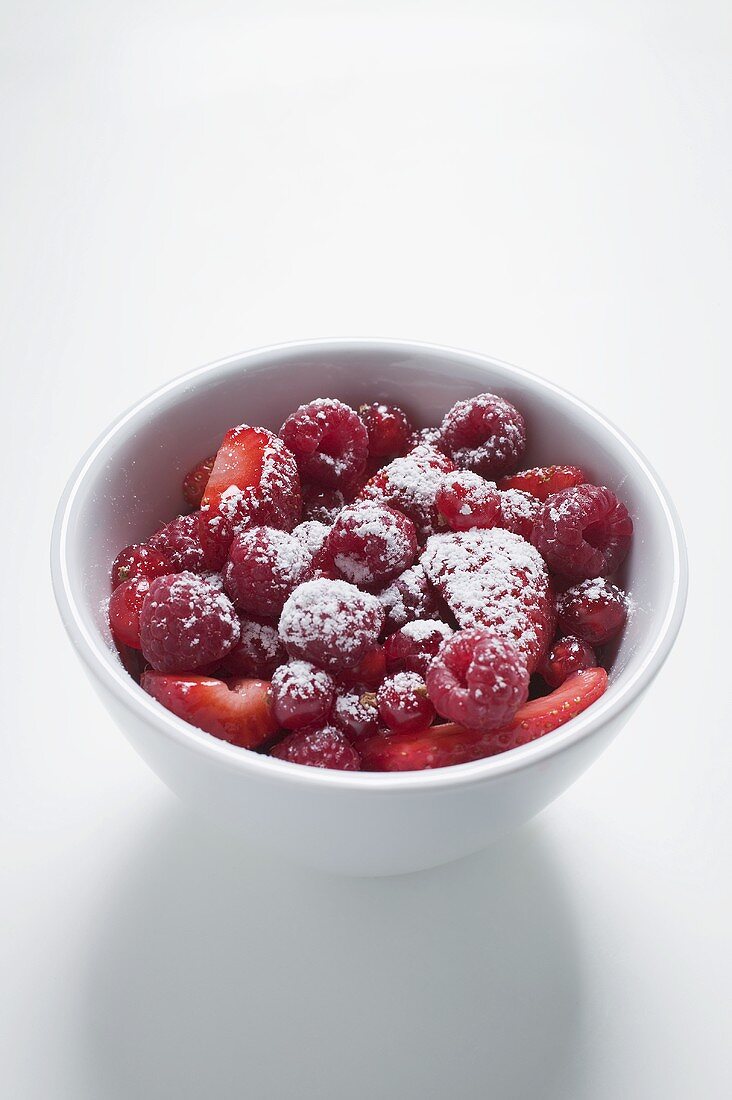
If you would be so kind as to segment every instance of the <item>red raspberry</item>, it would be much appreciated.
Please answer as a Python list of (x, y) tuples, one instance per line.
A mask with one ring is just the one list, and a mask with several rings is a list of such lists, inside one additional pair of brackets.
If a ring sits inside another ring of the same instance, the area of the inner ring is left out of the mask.
[(386, 504), (404, 513), (414, 522), (418, 539), (422, 541), (437, 530), (440, 525), (436, 499), (444, 474), (453, 472), (454, 466), (450, 459), (435, 448), (424, 445), (418, 447), (407, 455), (394, 460), (376, 474), (361, 491), (357, 500), (372, 500)]
[(340, 683), (346, 685), (369, 685), (375, 687), (379, 684), (386, 674), (386, 658), (384, 646), (376, 646), (368, 651), (359, 663), (355, 667), (342, 671), (339, 675)]
[(301, 476), (328, 488), (341, 488), (354, 481), (365, 468), (369, 447), (367, 430), (355, 411), (347, 405), (335, 399), (317, 399), (300, 407), (287, 418), (280, 431), (280, 436), (297, 461)]
[(576, 485), (586, 483), (587, 479), (583, 471), (579, 467), (551, 465), (551, 466), (528, 469), (502, 479), (498, 486), (500, 490), (517, 489), (529, 494), (541, 501), (545, 501), (551, 494)]
[(306, 548), (313, 558), (320, 551), (324, 544), (329, 532), (329, 526), (322, 522), (315, 520), (306, 520), (293, 529), (292, 535), (300, 540)]
[(332, 721), (357, 746), (359, 741), (377, 733), (379, 728), (379, 714), (376, 701), (376, 695), (365, 686), (355, 687), (340, 690), (336, 696), (332, 713)]
[(287, 736), (272, 749), (270, 755), (281, 760), (292, 763), (327, 769), (356, 771), (360, 770), (360, 758), (358, 752), (346, 739), (342, 732), (333, 726), (327, 725), (316, 729), (299, 730)]
[(331, 525), (345, 504), (344, 493), (337, 489), (325, 489), (316, 485), (305, 483), (302, 490), (303, 496), (303, 520), (316, 520), (326, 525)]
[(199, 517), (200, 537), (206, 555), (207, 569), (222, 569), (234, 534), (253, 525), (291, 530), (301, 519), (301, 500), (299, 476), (295, 459), (279, 438), (266, 429), (240, 425), (227, 432), (217, 454), (213, 469), (205, 490)]
[(370, 405), (363, 405), (359, 410), (360, 416), (366, 427), (368, 433), (369, 455), (376, 458), (393, 457), (405, 454), (409, 448), (413, 429), (404, 411), (396, 405), (387, 405), (376, 402)]
[(116, 587), (109, 600), (109, 620), (112, 633), (118, 642), (137, 650), (141, 649), (140, 636), (140, 611), (150, 588), (150, 581), (144, 576), (124, 582)]
[(165, 672), (183, 672), (210, 667), (225, 657), (239, 641), (240, 631), (239, 620), (229, 599), (195, 574), (185, 572), (157, 578), (152, 582), (140, 614), (140, 636), (142, 653), (154, 669)]
[(385, 611), (385, 627), (388, 632), (400, 628), (409, 622), (439, 618), (437, 603), (422, 566), (418, 563), (398, 577), (379, 593), (378, 597)]
[(514, 642), (525, 659), (531, 673), (553, 638), (555, 610), (546, 567), (539, 553), (528, 543), (518, 536), (498, 528), (438, 535), (429, 540), (421, 559), (427, 577), (438, 590), (460, 627), (486, 626)]
[(270, 692), (273, 716), (280, 727), (287, 729), (296, 729), (322, 721), (330, 712), (335, 696), (335, 682), (329, 674), (308, 662), (296, 660), (279, 667), (272, 676)]
[(323, 579), (304, 582), (290, 595), (283, 608), (279, 626), (280, 635), (290, 655), (336, 671), (355, 667), (376, 644), (383, 621), (383, 611), (377, 598), (344, 581)]
[(441, 425), (441, 444), (458, 466), (469, 469), (486, 477), (495, 478), (509, 472), (517, 467), (524, 452), (526, 444), (526, 430), (523, 416), (511, 403), (488, 392), (472, 398), (458, 402), (446, 413)]
[(449, 720), (474, 729), (485, 730), (497, 729), (511, 721), (518, 709), (528, 698), (529, 674), (524, 660), (513, 643), (489, 630), (479, 627), (460, 631), (446, 641), (427, 671), (426, 682), (429, 695), (438, 713)]
[(385, 582), (397, 576), (413, 563), (417, 550), (416, 536), (413, 523), (402, 513), (377, 502), (364, 501), (345, 508), (339, 515), (329, 533), (326, 545), (327, 550), (340, 574), (352, 583), (368, 586)]
[(395, 672), (404, 670), (418, 673), (423, 676), (442, 645), (454, 632), (451, 626), (437, 620), (427, 620), (408, 623), (386, 639), (384, 646), (388, 672)]
[(499, 493), (500, 501), (500, 519), (497, 525), (520, 536), (530, 542), (534, 525), (541, 511), (541, 502), (535, 497), (521, 490), (515, 489), (508, 489)]
[(426, 729), (430, 726), (435, 716), (435, 709), (428, 695), (424, 679), (415, 672), (400, 672), (382, 682), (377, 693), (377, 700), (379, 715), (383, 723), (394, 732), (411, 733)]
[(414, 430), (410, 439), (410, 446), (409, 450), (412, 451), (424, 445), (425, 445), (441, 450), (441, 433), (439, 427), (426, 427)]
[(464, 470), (445, 476), (437, 493), (436, 502), (439, 513), (451, 530), (460, 531), (475, 528), (490, 528), (500, 524), (501, 514), (501, 499), (495, 484), (470, 471)]
[(199, 509), (214, 463), (216, 456), (212, 455), (200, 462), (185, 475), (182, 485), (182, 494), (187, 505), (193, 510)]
[(627, 618), (627, 597), (621, 589), (602, 577), (584, 581), (566, 590), (557, 600), (558, 626), (561, 632), (573, 634), (592, 646), (602, 646), (620, 632)]
[(538, 672), (550, 688), (558, 688), (574, 672), (597, 667), (597, 659), (594, 651), (586, 642), (570, 634), (555, 640), (550, 650), (538, 667)]
[(117, 588), (120, 584), (143, 577), (149, 580), (172, 571), (172, 562), (163, 554), (153, 549), (147, 544), (131, 544), (123, 549), (116, 557), (112, 567), (112, 587)]
[(328, 579), (334, 580), (343, 579), (333, 560), (327, 541), (313, 556), (303, 580)]
[(217, 669), (218, 674), (227, 677), (269, 679), (277, 667), (286, 662), (287, 656), (276, 627), (270, 623), (262, 623), (250, 618), (240, 616), (240, 641), (227, 655)]
[(606, 487), (584, 484), (564, 490), (549, 497), (543, 505), (532, 534), (532, 542), (542, 554), (551, 569), (561, 575), (577, 580), (611, 574), (622, 563), (629, 549), (633, 528), (632, 521), (624, 504)]
[(167, 558), (170, 564), (169, 572), (201, 572), (209, 567), (206, 560), (200, 536), (198, 513), (180, 516), (165, 525), (148, 540), (148, 547)]
[(253, 527), (235, 536), (230, 548), (228, 561), (224, 570), (224, 586), (227, 594), (238, 609), (249, 614), (265, 618), (278, 616), (289, 594), (301, 581), (310, 565), (311, 557), (301, 540), (286, 532), (267, 527)]

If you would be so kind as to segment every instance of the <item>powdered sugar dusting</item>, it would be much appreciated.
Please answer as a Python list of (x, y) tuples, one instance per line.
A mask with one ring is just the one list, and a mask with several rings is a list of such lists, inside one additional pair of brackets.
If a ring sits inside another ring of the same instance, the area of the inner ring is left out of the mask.
[(395, 459), (375, 475), (361, 492), (359, 499), (382, 501), (402, 511), (414, 522), (418, 535), (425, 538), (437, 529), (438, 523), (436, 496), (442, 482), (443, 475), (454, 470), (454, 464), (441, 452), (428, 444), (420, 444), (408, 455)]
[(292, 534), (304, 544), (311, 555), (314, 556), (321, 548), (330, 530), (329, 526), (317, 520), (305, 520), (293, 529)]
[(299, 702), (307, 702), (313, 699), (321, 697), (333, 689), (334, 682), (328, 673), (309, 662), (302, 660), (293, 660), (275, 670), (271, 679), (272, 687), (284, 692), (291, 698)]
[(280, 635), (289, 652), (295, 656), (309, 654), (315, 644), (323, 653), (325, 660), (356, 655), (356, 662), (368, 646), (375, 645), (383, 620), (383, 610), (377, 598), (344, 581), (325, 579), (319, 579), (305, 582), (297, 587), (285, 603), (279, 623)]
[(507, 531), (493, 528), (433, 536), (428, 542), (420, 560), (430, 581), (438, 587), (460, 626), (464, 628), (482, 625), (494, 628), (497, 633), (514, 641), (525, 656), (532, 670), (548, 644), (553, 612), (547, 569), (539, 553), (523, 539)]

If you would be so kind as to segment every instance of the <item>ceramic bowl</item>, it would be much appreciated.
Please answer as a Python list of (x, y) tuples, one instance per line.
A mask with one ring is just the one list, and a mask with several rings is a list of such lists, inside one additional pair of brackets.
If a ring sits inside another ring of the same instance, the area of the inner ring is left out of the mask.
[[(645, 459), (622, 433), (584, 403), (545, 380), (482, 355), (411, 342), (371, 340), (323, 340), (277, 346), (253, 351), (195, 370), (159, 388), (117, 419), (87, 452), (70, 479), (58, 508), (52, 540), (52, 572), (57, 601), (67, 631), (95, 688), (116, 724), (150, 767), (184, 801), (233, 832), (307, 865), (347, 874), (380, 875), (412, 871), (463, 857), (531, 818), (565, 790), (600, 755), (628, 719), (668, 655), (680, 625), (685, 601), (687, 570), (682, 531), (669, 497)], [(121, 546), (143, 539), (182, 508), (180, 480), (189, 467), (216, 448), (226, 428), (242, 421), (276, 430), (297, 405), (318, 396), (335, 396), (355, 406), (378, 399), (404, 405), (419, 426), (435, 424), (455, 401), (485, 391), (497, 392), (515, 403), (526, 417), (529, 443), (525, 464), (568, 463), (581, 465), (592, 479), (609, 486), (626, 502), (635, 523), (635, 535), (622, 580), (632, 595), (632, 614), (615, 652), (607, 693), (579, 717), (529, 745), (480, 761), (433, 771), (393, 774), (345, 773), (296, 766), (231, 746), (183, 722), (146, 695), (123, 668), (111, 643), (106, 617), (110, 565)]]

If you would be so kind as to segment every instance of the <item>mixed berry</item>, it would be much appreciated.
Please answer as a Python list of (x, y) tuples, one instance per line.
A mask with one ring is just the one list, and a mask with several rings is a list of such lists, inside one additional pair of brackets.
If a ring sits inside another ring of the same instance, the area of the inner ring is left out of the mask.
[(277, 434), (244, 424), (228, 430), (216, 454), (201, 460), (182, 480), (184, 511), (144, 541), (121, 549), (111, 569), (110, 628), (127, 670), (135, 671), (144, 690), (178, 717), (232, 744), (296, 764), (351, 771), (409, 771), (465, 763), (524, 745), (572, 719), (602, 695), (607, 683), (604, 648), (624, 629), (629, 599), (614, 578), (630, 547), (633, 525), (626, 507), (609, 488), (591, 483), (583, 470), (566, 464), (521, 470), (528, 432), (522, 414), (506, 398), (486, 393), (456, 403), (438, 427), (415, 429), (403, 409), (376, 402), (356, 410), (336, 399), (316, 399), (294, 411)]

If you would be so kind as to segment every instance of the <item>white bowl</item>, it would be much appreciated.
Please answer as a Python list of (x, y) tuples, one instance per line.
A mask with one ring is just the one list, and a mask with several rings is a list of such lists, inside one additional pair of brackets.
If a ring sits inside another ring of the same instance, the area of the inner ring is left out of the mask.
[[(456, 859), (488, 845), (496, 836), (528, 820), (564, 791), (599, 755), (626, 722), (668, 654), (681, 623), (687, 587), (687, 566), (681, 526), (666, 492), (642, 456), (618, 430), (582, 402), (543, 379), (483, 356), (426, 344), (373, 340), (324, 340), (282, 345), (246, 353), (193, 371), (153, 392), (116, 420), (88, 451), (69, 481), (58, 508), (52, 540), (52, 572), (57, 601), (67, 632), (107, 709), (136, 750), (165, 783), (185, 801), (243, 835), (306, 864), (346, 874), (379, 875), (412, 871)], [(517, 404), (527, 419), (529, 444), (526, 466), (554, 462), (580, 464), (592, 479), (617, 491), (632, 513), (636, 533), (623, 578), (632, 595), (633, 610), (615, 655), (607, 692), (599, 701), (560, 729), (528, 745), (485, 760), (433, 771), (395, 774), (345, 773), (296, 766), (231, 746), (183, 722), (143, 692), (123, 668), (111, 643), (105, 612), (110, 566), (120, 547), (144, 538), (181, 508), (180, 485), (183, 472), (216, 447), (225, 429), (241, 421), (276, 429), (297, 405), (318, 396), (336, 396), (354, 406), (377, 399), (403, 404), (420, 425), (436, 424), (455, 401), (483, 391), (495, 391)]]

